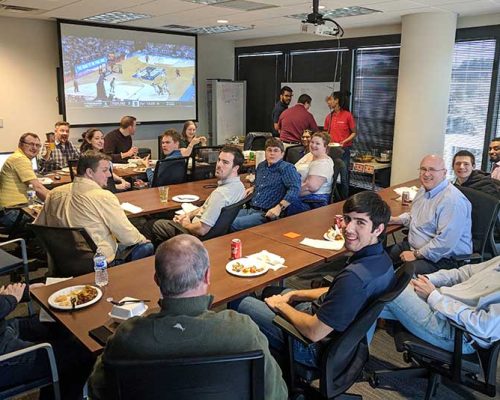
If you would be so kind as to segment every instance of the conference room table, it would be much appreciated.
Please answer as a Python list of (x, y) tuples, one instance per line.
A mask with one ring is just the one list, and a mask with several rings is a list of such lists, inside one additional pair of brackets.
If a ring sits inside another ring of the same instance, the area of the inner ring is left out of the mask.
[[(346, 252), (345, 248), (337, 251), (310, 247), (299, 243), (305, 238), (321, 240), (323, 236), (335, 223), (335, 215), (343, 215), (342, 210), (344, 202), (343, 201), (285, 218), (274, 221), (251, 228), (251, 232), (288, 245), (297, 249), (310, 252), (319, 256), (324, 257), (326, 261), (330, 261), (342, 254)], [(401, 214), (410, 210), (410, 207), (402, 205), (401, 201), (397, 199), (399, 197), (394, 189), (400, 187), (408, 187), (420, 185), (418, 179), (414, 179), (376, 192), (387, 202), (391, 209), (392, 216), (396, 216)], [(389, 225), (387, 229), (387, 233), (391, 233), (402, 228), (400, 225)]]
[[(324, 258), (306, 251), (296, 249), (284, 244), (246, 230), (219, 237), (204, 242), (210, 257), (211, 280), (208, 292), (214, 296), (213, 307), (216, 307), (311, 267), (319, 266), (324, 262)], [(103, 296), (98, 302), (88, 307), (72, 311), (60, 311), (49, 306), (48, 299), (52, 293), (60, 289), (75, 285), (94, 284), (94, 273), (83, 275), (70, 280), (47, 286), (31, 289), (33, 297), (49, 315), (64, 326), (93, 353), (98, 353), (102, 350), (102, 346), (91, 338), (87, 332), (104, 324), (112, 330), (116, 329), (117, 324), (109, 317), (113, 305), (105, 300), (110, 297), (117, 301), (126, 296), (150, 300), (148, 313), (158, 308), (159, 290), (153, 279), (154, 273), (154, 256), (109, 268), (109, 284), (103, 288)], [(285, 258), (285, 267), (276, 271), (270, 270), (264, 274), (256, 277), (240, 277), (229, 274), (226, 270), (226, 265), (230, 260), (231, 240), (235, 238), (241, 239), (243, 252), (245, 256), (265, 250)]]

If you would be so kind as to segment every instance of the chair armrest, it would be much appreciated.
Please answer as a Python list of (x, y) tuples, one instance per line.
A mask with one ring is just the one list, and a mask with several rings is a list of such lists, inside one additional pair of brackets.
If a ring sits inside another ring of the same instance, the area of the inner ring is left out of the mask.
[(190, 234), (190, 232), (188, 230), (178, 223), (173, 221), (169, 221), (169, 224), (179, 233)]
[(49, 343), (41, 343), (31, 346), (15, 351), (2, 355), (0, 355), (0, 363), (22, 355), (42, 349), (44, 349), (47, 353), (50, 365), (52, 380), (54, 382), (59, 382), (58, 373), (55, 357), (52, 347)]
[(282, 317), (277, 314), (273, 320), (273, 324), (282, 329), (285, 334), (289, 335), (297, 340), (303, 344), (307, 346), (314, 343), (308, 339), (301, 334), (292, 324)]
[(24, 239), (22, 238), (16, 238), (18, 239), (14, 239), (3, 242), (0, 243), (0, 247), (17, 242), (20, 242), (21, 249), (22, 253), (22, 257), (24, 262), (27, 263), (28, 260), (27, 255), (26, 244)]
[(477, 263), (482, 261), (482, 256), (478, 253), (472, 253), (474, 254), (470, 254), (455, 256), (454, 256), (450, 258), (460, 264), (469, 263)]

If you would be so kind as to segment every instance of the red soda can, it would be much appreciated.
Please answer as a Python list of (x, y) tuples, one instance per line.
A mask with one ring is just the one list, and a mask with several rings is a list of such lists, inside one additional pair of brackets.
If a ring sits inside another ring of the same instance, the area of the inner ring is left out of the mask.
[(242, 243), (240, 239), (233, 239), (231, 242), (231, 259), (237, 259), (242, 258)]
[(407, 206), (409, 205), (411, 201), (410, 200), (410, 195), (409, 191), (404, 191), (402, 194), (402, 205)]

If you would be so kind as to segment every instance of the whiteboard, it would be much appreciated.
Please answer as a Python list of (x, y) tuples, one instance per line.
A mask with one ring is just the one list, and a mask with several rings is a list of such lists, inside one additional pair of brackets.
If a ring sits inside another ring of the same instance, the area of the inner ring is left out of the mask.
[(213, 143), (219, 145), (225, 144), (227, 140), (234, 136), (246, 136), (246, 81), (225, 81), (211, 80), (211, 92), (212, 105), (211, 109), (212, 133)]
[(330, 109), (328, 107), (325, 99), (335, 91), (340, 91), (340, 82), (282, 82), (280, 87), (289, 86), (293, 91), (293, 97), (290, 106), (295, 105), (301, 94), (308, 94), (312, 99), (311, 107), (309, 110), (313, 115), (318, 126), (322, 126), (324, 123), (326, 115), (330, 113)]

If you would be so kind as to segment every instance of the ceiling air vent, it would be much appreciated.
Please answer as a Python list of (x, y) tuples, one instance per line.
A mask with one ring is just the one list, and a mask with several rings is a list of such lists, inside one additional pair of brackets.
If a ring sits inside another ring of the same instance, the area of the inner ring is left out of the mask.
[(39, 9), (29, 7), (25, 7), (12, 5), (4, 5), (0, 4), (0, 10), (15, 13), (40, 13), (44, 11)]

